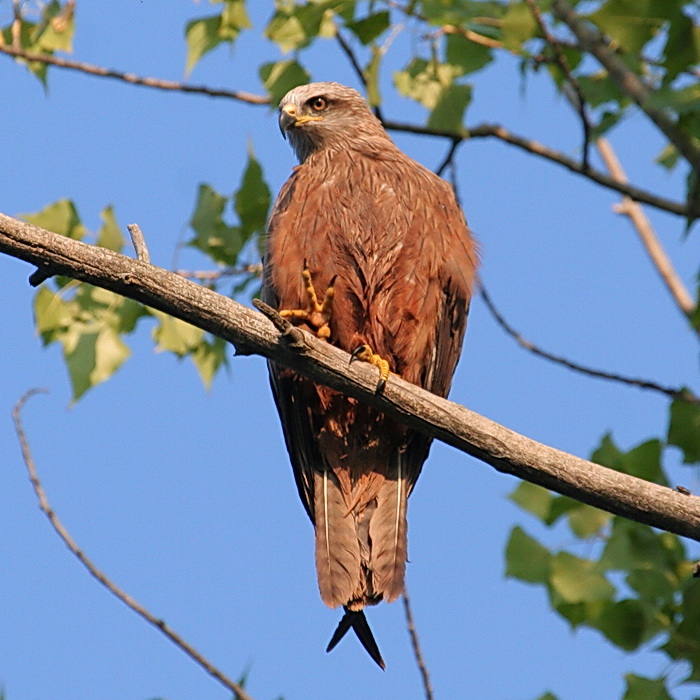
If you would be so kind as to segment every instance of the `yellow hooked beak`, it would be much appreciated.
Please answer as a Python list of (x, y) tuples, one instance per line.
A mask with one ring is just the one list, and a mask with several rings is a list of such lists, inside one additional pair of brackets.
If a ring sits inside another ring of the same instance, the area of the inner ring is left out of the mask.
[(292, 104), (287, 104), (280, 109), (279, 124), (282, 133), (286, 138), (286, 131), (295, 126), (300, 126), (309, 122), (318, 121), (322, 120), (324, 116), (302, 115), (298, 114), (296, 106)]

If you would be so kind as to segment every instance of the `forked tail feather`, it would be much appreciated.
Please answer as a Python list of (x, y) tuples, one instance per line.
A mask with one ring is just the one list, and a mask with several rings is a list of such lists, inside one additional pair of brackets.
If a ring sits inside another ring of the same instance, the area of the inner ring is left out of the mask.
[(350, 610), (344, 606), (345, 613), (334, 633), (325, 651), (329, 652), (333, 650), (351, 627), (362, 645), (376, 663), (385, 671), (386, 666), (370, 628), (363, 610), (355, 611)]

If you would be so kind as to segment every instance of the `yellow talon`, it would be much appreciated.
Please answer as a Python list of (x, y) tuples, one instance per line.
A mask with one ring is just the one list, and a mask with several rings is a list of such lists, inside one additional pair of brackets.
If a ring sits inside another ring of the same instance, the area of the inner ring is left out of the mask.
[(373, 352), (369, 345), (364, 344), (357, 347), (351, 354), (350, 364), (356, 360), (367, 362), (377, 367), (380, 372), (380, 378), (375, 393), (380, 394), (386, 385), (390, 372), (389, 362), (379, 355)]
[(302, 275), (304, 282), (307, 299), (307, 309), (279, 310), (279, 315), (297, 323), (304, 322), (316, 330), (316, 335), (321, 339), (328, 341), (331, 334), (330, 326), (331, 310), (334, 294), (335, 275), (331, 280), (326, 290), (322, 303), (319, 303), (310, 272), (305, 261)]

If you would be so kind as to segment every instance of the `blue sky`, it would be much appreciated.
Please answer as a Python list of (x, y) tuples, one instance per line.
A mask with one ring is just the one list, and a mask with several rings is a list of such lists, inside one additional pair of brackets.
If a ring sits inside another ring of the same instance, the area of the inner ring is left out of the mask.
[[(315, 582), (312, 529), (297, 497), (261, 357), (231, 358), (231, 370), (205, 392), (191, 364), (154, 352), (147, 323), (130, 341), (134, 355), (115, 376), (69, 409), (70, 387), (58, 348), (42, 349), (33, 328), (28, 264), (0, 256), (0, 321), (5, 366), (0, 375), (0, 553), (0, 684), (10, 699), (226, 698), (227, 692), (96, 583), (61, 544), (39, 512), (24, 471), (9, 415), (14, 402), (30, 387), (46, 386), (52, 393), (31, 400), (24, 420), (37, 465), (52, 504), (84, 551), (120, 585), (234, 678), (247, 669), (253, 698), (421, 698), (422, 692), (399, 603), (372, 609), (369, 618), (389, 669), (382, 674), (350, 637), (329, 656), (323, 651), (340, 615), (322, 605)], [(56, 69), (50, 71), (48, 96), (26, 69), (3, 57), (0, 73), (4, 166), (0, 171), (0, 210), (9, 214), (35, 211), (57, 198), (72, 197), (89, 229), (99, 228), (99, 211), (110, 202), (122, 227), (136, 221), (145, 233), (154, 264), (171, 268), (201, 181), (227, 193), (238, 187), (250, 142), (276, 193), (295, 162), (270, 110), (204, 97), (170, 94)], [(538, 344), (575, 360), (672, 385), (697, 384), (697, 348), (626, 221), (610, 211), (616, 195), (494, 140), (467, 143), (459, 152), (459, 183), (466, 215), (483, 248), (482, 280), (509, 321)], [(572, 632), (548, 607), (543, 591), (505, 578), (503, 550), (511, 526), (520, 524), (555, 547), (572, 544), (566, 529), (547, 534), (504, 497), (518, 482), (442, 444), (436, 444), (410, 501), (408, 584), (436, 696), (532, 700), (548, 689), (566, 700), (621, 696), (625, 671), (655, 676), (664, 669), (662, 656), (624, 655), (591, 631)], [(525, 353), (505, 336), (478, 299), (473, 305), (464, 351), (451, 396), (455, 401), (540, 441), (587, 458), (607, 430), (624, 449), (666, 432), (667, 405), (661, 396), (576, 375)], [(185, 61), (184, 23), (211, 10), (207, 4), (144, 2), (78, 3), (76, 59), (156, 77), (182, 79)], [(580, 138), (578, 121), (541, 75), (521, 84), (515, 60), (505, 56), (479, 76), (467, 123), (494, 122), (577, 156)], [(256, 66), (280, 58), (277, 46), (259, 37), (272, 3), (254, 2), (254, 25), (230, 51), (222, 47), (199, 63), (191, 81), (261, 92)], [(668, 175), (651, 164), (664, 144), (637, 113), (610, 137), (632, 181), (679, 200), (684, 192), (681, 173)], [(685, 283), (693, 288), (699, 250), (697, 235), (684, 240), (682, 220), (650, 210), (649, 216)], [(396, 43), (382, 74), (387, 117), (422, 122), (423, 110), (391, 91), (391, 72), (404, 65), (417, 38), (408, 35)], [(301, 57), (314, 79), (358, 83), (334, 42), (323, 40)], [(447, 143), (394, 133), (395, 140), (408, 154), (432, 168), (442, 160)], [(697, 490), (697, 474), (671, 463), (676, 481)], [(183, 249), (177, 265), (198, 268), (203, 259)], [(0, 5), (2, 24), (9, 22), (10, 2)]]

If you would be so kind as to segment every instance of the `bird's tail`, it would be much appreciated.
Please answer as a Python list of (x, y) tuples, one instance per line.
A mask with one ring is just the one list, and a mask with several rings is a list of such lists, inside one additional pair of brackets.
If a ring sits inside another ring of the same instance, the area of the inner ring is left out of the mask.
[(325, 651), (329, 652), (333, 650), (350, 628), (352, 628), (362, 645), (376, 663), (385, 671), (386, 666), (368, 623), (363, 610), (355, 611), (350, 610), (344, 606), (345, 613), (334, 633)]

